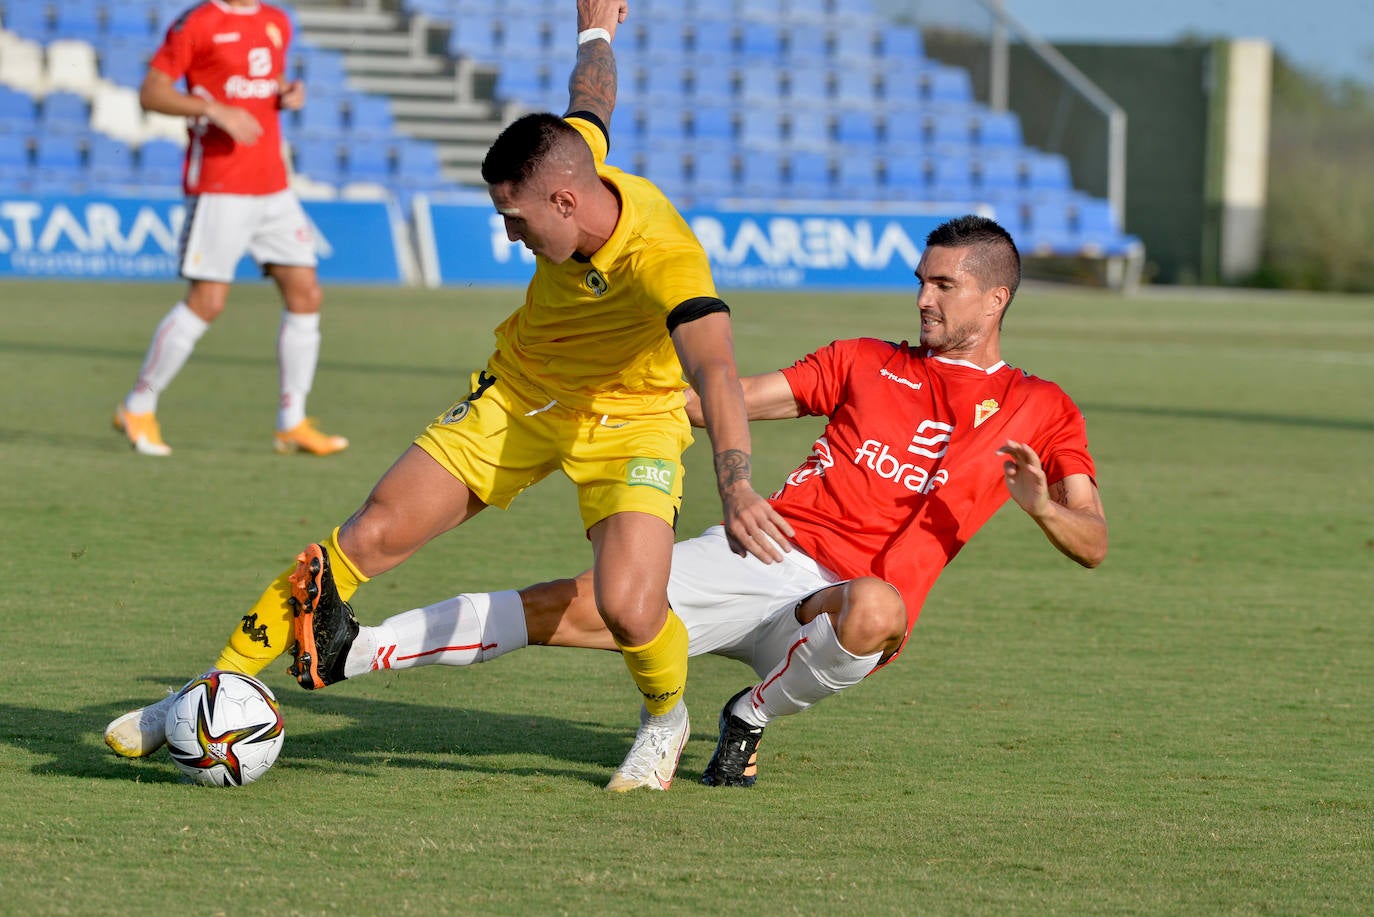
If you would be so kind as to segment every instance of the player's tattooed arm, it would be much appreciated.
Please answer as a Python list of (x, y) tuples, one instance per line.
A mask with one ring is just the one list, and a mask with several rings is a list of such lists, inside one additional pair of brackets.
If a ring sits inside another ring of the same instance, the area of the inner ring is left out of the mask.
[(739, 482), (747, 482), (751, 480), (752, 474), (750, 457), (748, 453), (738, 449), (729, 449), (716, 454), (714, 458), (719, 488), (722, 491)]
[(594, 114), (605, 124), (609, 126), (617, 95), (617, 70), (614, 55), (609, 42), (602, 40), (595, 40), (579, 45), (576, 64), (569, 79), (569, 112), (585, 111)]
[(1048, 496), (1051, 501), (1062, 506), (1068, 506), (1068, 491), (1065, 483), (1062, 479), (1052, 484), (1048, 485)]

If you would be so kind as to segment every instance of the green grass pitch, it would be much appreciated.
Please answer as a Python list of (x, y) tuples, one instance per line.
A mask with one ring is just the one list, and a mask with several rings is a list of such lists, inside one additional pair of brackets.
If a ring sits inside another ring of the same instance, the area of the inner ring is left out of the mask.
[[(702, 913), (1355, 913), (1369, 909), (1374, 868), (1374, 299), (1153, 293), (1134, 298), (1049, 288), (1023, 290), (1005, 321), (1006, 360), (1061, 383), (1085, 410), (1113, 538), (1107, 563), (1090, 573), (1061, 558), (1014, 507), (1001, 512), (955, 562), (932, 594), (903, 658), (864, 684), (767, 730), (754, 790), (716, 791), (695, 782), (713, 747), (718, 706), (751, 677), (737, 662), (695, 659), (688, 690), (694, 732), (671, 792), (610, 797), (600, 789), (630, 743), (638, 701), (616, 655), (534, 648), (479, 667), (389, 673), (306, 694), (275, 663), (263, 676), (282, 699), (287, 741), (274, 770), (247, 789), (223, 791), (185, 785), (164, 753), (135, 763), (108, 755), (99, 733), (113, 715), (156, 698), (209, 665), (245, 607), (298, 550), (346, 517), (415, 433), (466, 391), (466, 374), (489, 354), (492, 328), (518, 302), (519, 290), (328, 290), (322, 358), (310, 412), (355, 445), (332, 459), (274, 456), (276, 299), (265, 285), (243, 285), (169, 392), (159, 413), (173, 458), (136, 457), (110, 429), (110, 410), (132, 381), (153, 326), (180, 294), (179, 285), (0, 283), (0, 623), (0, 911), (11, 913), (359, 914)], [(501, 588), (577, 572), (590, 560), (566, 481), (555, 479), (439, 541), (356, 596), (364, 622), (462, 591)], [(913, 294), (733, 294), (737, 355), (744, 371), (770, 370), (836, 337), (914, 335)], [(755, 425), (755, 479), (768, 490), (804, 455), (820, 425), (805, 420)], [(717, 520), (707, 448), (691, 449), (684, 537)]]

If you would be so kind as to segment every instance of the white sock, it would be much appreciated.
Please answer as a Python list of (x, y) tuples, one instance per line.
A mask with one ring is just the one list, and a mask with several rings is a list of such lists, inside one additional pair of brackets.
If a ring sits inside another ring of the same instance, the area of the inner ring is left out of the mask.
[(277, 426), (280, 431), (290, 431), (305, 418), (307, 397), (311, 389), (317, 365), (321, 338), (319, 313), (294, 313), (283, 310), (277, 346), (281, 393)]
[(198, 341), (210, 325), (198, 316), (183, 302), (179, 302), (164, 317), (155, 331), (134, 386), (125, 399), (124, 408), (131, 413), (148, 413), (156, 411), (159, 393), (167, 387), (183, 367)]
[(350, 678), (379, 669), (400, 669), (435, 664), (462, 666), (484, 662), (528, 645), (523, 606), (518, 592), (511, 590), (496, 593), (462, 594), (435, 604), (392, 616), (374, 627), (361, 627), (345, 661), (344, 676)]
[(862, 657), (852, 654), (841, 645), (829, 615), (821, 614), (801, 628), (786, 658), (756, 686), (735, 704), (732, 713), (752, 725), (763, 727), (774, 717), (795, 714), (849, 686), (859, 683), (881, 660), (881, 652)]

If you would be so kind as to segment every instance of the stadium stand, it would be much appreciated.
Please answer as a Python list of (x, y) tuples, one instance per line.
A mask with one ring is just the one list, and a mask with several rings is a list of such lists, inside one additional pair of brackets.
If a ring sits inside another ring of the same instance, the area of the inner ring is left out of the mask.
[[(1075, 191), (1066, 158), (1026, 146), (1017, 115), (978, 103), (968, 71), (927, 58), (919, 29), (886, 21), (867, 0), (641, 0), (616, 43), (623, 95), (615, 117), (611, 160), (655, 179), (686, 207), (729, 199), (805, 201), (991, 208), (1030, 253), (1117, 252), (1129, 244), (1107, 202)], [(478, 0), (399, 0), (400, 13), (305, 0), (292, 5), (298, 26), (291, 75), (307, 82), (309, 101), (303, 111), (283, 116), (283, 132), (303, 197), (393, 194), (406, 206), (411, 195), (481, 185), (476, 166), (501, 125), (522, 111), (560, 107), (566, 100), (566, 76), (574, 55), (562, 0), (507, 0), (498, 11)], [(141, 185), (165, 191), (177, 183), (186, 125), (178, 119), (141, 113), (136, 92), (161, 33), (189, 0), (0, 0), (0, 161), (5, 189)]]

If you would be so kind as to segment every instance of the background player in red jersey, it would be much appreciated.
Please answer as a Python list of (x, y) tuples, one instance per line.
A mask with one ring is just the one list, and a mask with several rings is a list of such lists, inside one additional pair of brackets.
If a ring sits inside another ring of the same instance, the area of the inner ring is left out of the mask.
[[(1097, 567), (1107, 552), (1107, 527), (1082, 416), (1060, 387), (1009, 366), (1000, 357), (1000, 326), (1020, 281), (1020, 258), (1008, 233), (990, 219), (965, 215), (932, 230), (918, 268), (920, 340), (915, 346), (864, 338), (831, 343), (784, 369), (741, 379), (751, 420), (825, 415), (829, 421), (810, 454), (769, 500), (794, 531), (792, 550), (772, 565), (732, 551), (720, 526), (674, 547), (668, 597), (689, 633), (689, 653), (726, 655), (751, 665), (761, 680), (731, 697), (721, 712), (718, 745), (702, 779), (709, 785), (749, 786), (755, 782), (757, 743), (770, 719), (795, 713), (859, 681), (899, 653), (938, 574), (1008, 497), (1035, 520), (1055, 548), (1084, 567)], [(577, 577), (505, 592), (466, 594), (394, 616), (375, 627), (358, 627), (346, 602), (318, 618), (331, 632), (357, 632), (340, 651), (342, 676), (430, 664), (468, 665), (532, 644), (615, 649), (595, 605), (591, 571)], [(700, 425), (700, 405), (689, 399), (689, 416)]]
[(156, 416), (158, 397), (181, 369), (204, 331), (223, 312), (237, 262), (248, 252), (277, 285), (285, 305), (277, 343), (281, 390), (274, 447), (279, 452), (333, 453), (348, 447), (345, 437), (322, 434), (304, 412), (319, 355), (322, 292), (318, 281), (312, 227), (294, 193), (290, 191), (280, 143), (279, 109), (297, 110), (305, 104), (304, 85), (284, 80), (287, 51), (292, 35), (290, 20), (282, 10), (251, 0), (208, 0), (190, 8), (173, 23), (152, 59), (139, 96), (144, 109), (188, 118), (189, 139), (182, 181), (189, 202), (181, 240), (179, 272), (189, 281), (188, 292), (158, 325), (133, 388), (115, 410), (114, 423), (140, 455), (169, 456)]

